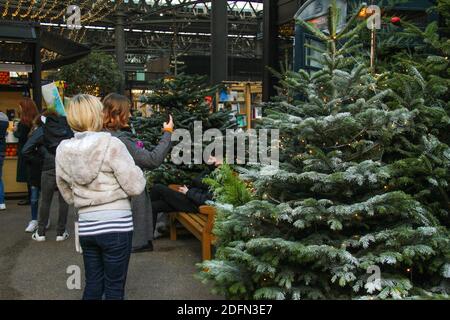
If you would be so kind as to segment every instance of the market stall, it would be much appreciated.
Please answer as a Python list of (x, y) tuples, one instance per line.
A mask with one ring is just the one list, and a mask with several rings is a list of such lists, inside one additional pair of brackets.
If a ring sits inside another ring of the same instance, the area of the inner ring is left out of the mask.
[[(26, 183), (16, 183), (17, 157), (17, 140), (13, 134), (14, 125), (19, 121), (19, 102), (25, 96), (31, 97), (40, 110), (42, 106), (42, 91), (41, 74), (42, 70), (55, 68), (74, 61), (84, 56), (90, 52), (89, 48), (43, 30), (38, 23), (0, 21), (0, 111), (5, 113), (9, 117), (10, 123), (6, 139), (7, 145), (3, 170), (3, 179), (5, 187), (5, 191), (8, 195), (28, 192)], [(49, 61), (41, 61), (41, 50), (46, 50), (57, 53), (57, 58)]]
[(262, 82), (243, 82), (223, 81), (224, 89), (220, 90), (216, 95), (216, 110), (228, 109), (234, 112), (239, 127), (248, 129), (252, 128), (253, 120), (262, 118), (262, 109), (261, 105), (262, 99)]

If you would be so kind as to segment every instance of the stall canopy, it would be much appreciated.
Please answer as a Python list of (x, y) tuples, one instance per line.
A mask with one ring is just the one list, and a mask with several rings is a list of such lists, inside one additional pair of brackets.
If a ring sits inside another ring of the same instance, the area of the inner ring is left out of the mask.
[(46, 70), (60, 67), (64, 65), (72, 63), (90, 53), (90, 48), (86, 46), (40, 28), (38, 24), (11, 22), (5, 23), (0, 21), (0, 62), (13, 62), (29, 64), (34, 64), (35, 60), (34, 51), (36, 44), (40, 47), (58, 54), (58, 58), (48, 61), (42, 62), (42, 70)]
[(87, 55), (90, 53), (90, 48), (86, 46), (73, 41), (69, 39), (63, 37), (57, 34), (52, 33), (42, 30), (40, 35), (41, 39), (41, 46), (46, 49), (57, 53), (60, 55), (59, 58), (53, 60), (47, 61), (42, 64), (42, 69), (45, 70), (57, 68), (67, 64), (70, 64)]
[[(60, 67), (66, 64), (72, 63), (90, 53), (90, 48), (53, 33), (44, 30), (38, 23), (13, 21), (0, 21), (0, 71), (14, 71), (23, 70), (28, 72), (32, 71), (32, 76), (33, 98), (40, 109), (42, 96), (41, 93), (41, 71)], [(56, 58), (46, 61), (41, 61), (41, 49), (45, 49), (51, 52), (57, 53)]]

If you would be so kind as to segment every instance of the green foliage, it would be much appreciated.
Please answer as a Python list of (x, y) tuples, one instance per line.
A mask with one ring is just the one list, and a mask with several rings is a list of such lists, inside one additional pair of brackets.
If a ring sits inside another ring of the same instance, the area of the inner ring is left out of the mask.
[(378, 69), (381, 74), (378, 79), (378, 86), (391, 88), (393, 94), (386, 103), (392, 110), (402, 105), (415, 113), (412, 123), (407, 123), (409, 128), (407, 133), (393, 140), (390, 147), (386, 149), (384, 158), (391, 161), (398, 160), (392, 167), (392, 174), (391, 187), (399, 188), (412, 195), (437, 216), (444, 225), (450, 226), (448, 190), (449, 170), (450, 119), (449, 90), (450, 80), (448, 56), (450, 52), (450, 45), (448, 23), (449, 13), (441, 10), (450, 4), (450, 0), (439, 0), (436, 8), (441, 16), (444, 23), (439, 24), (435, 21), (425, 26), (417, 26), (403, 19), (400, 26), (394, 28), (393, 33), (400, 41), (415, 44), (410, 46), (397, 48), (394, 54), (384, 55), (380, 62)]
[[(192, 139), (194, 139), (194, 121), (201, 121), (202, 125), (203, 131), (213, 128), (217, 128), (224, 133), (226, 129), (236, 127), (235, 123), (231, 118), (229, 112), (223, 111), (214, 112), (212, 113), (209, 106), (205, 101), (206, 96), (214, 96), (218, 87), (208, 85), (207, 78), (202, 76), (190, 76), (182, 74), (172, 79), (162, 79), (153, 81), (149, 87), (152, 91), (152, 93), (142, 97), (140, 101), (152, 105), (154, 112), (151, 117), (132, 117), (132, 123), (140, 140), (142, 140), (148, 149), (152, 149), (158, 142), (161, 137), (161, 129), (164, 122), (166, 121), (168, 112), (172, 115), (175, 125), (175, 129), (187, 129), (191, 134)], [(189, 184), (192, 178), (196, 176), (205, 169), (205, 165), (176, 165), (170, 162), (167, 162), (158, 168), (152, 170), (147, 173), (150, 184), (154, 182), (166, 184)], [(207, 142), (202, 145), (206, 146)]]
[(232, 169), (229, 164), (224, 164), (212, 172), (210, 176), (204, 179), (203, 182), (210, 186), (213, 192), (215, 200), (221, 203), (225, 203), (230, 204), (234, 206), (238, 206), (243, 205), (250, 201), (252, 197), (251, 193), (246, 185)]
[[(311, 29), (327, 44), (327, 51), (322, 54), (322, 69), (310, 74), (304, 71), (286, 73), (280, 80), (281, 93), (273, 102), (266, 105), (267, 114), (262, 123), (263, 128), (276, 128), (280, 130), (280, 169), (271, 176), (248, 167), (243, 178), (252, 179), (258, 198), (238, 207), (220, 206), (214, 231), (218, 240), (216, 259), (202, 263), (200, 277), (204, 282), (211, 282), (215, 291), (231, 299), (369, 299), (449, 298), (450, 235), (442, 217), (448, 217), (448, 209), (441, 204), (449, 201), (445, 200), (449, 155), (449, 147), (434, 134), (447, 124), (446, 114), (420, 97), (426, 90), (419, 71), (408, 67), (407, 77), (398, 77), (398, 73), (372, 74), (353, 49), (359, 40), (353, 28), (345, 28), (343, 33), (334, 33), (335, 27), (331, 26), (329, 35)], [(371, 266), (379, 267), (381, 274), (379, 286), (368, 280)], [(337, 21), (332, 14), (328, 21)]]
[(61, 67), (61, 69), (58, 73), (58, 78), (66, 81), (67, 85), (66, 94), (71, 95), (82, 93), (90, 94), (98, 96), (103, 96), (111, 92), (115, 92), (122, 78), (122, 75), (115, 60), (112, 56), (102, 52), (97, 52), (95, 51), (82, 59), (72, 64)]

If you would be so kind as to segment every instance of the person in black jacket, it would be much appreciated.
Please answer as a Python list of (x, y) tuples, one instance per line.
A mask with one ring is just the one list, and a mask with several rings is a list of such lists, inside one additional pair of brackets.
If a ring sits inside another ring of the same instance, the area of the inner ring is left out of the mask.
[[(27, 165), (29, 181), (31, 186), (31, 221), (25, 231), (31, 233), (37, 230), (38, 224), (38, 211), (41, 182), (42, 169), (45, 153), (42, 148), (43, 148), (44, 125), (43, 121), (46, 117), (53, 116), (57, 117), (58, 115), (54, 110), (46, 110), (40, 115), (38, 115), (34, 121), (34, 125), (30, 132), (28, 139), (23, 148), (22, 151), (23, 156)], [(48, 229), (50, 220), (49, 219), (46, 228)]]
[[(207, 200), (212, 200), (213, 196), (208, 187), (202, 181), (214, 168), (210, 168), (209, 170), (205, 170), (201, 174), (194, 178), (189, 186), (186, 185), (179, 187), (177, 191), (171, 189), (167, 186), (160, 184), (153, 185), (150, 194), (152, 201), (153, 223), (156, 226), (157, 214), (162, 212), (164, 213), (176, 211), (195, 213), (198, 213), (198, 207), (205, 204)], [(222, 163), (214, 157), (210, 157), (208, 164), (217, 167)]]
[(33, 121), (39, 113), (37, 107), (35, 103), (32, 99), (28, 97), (24, 97), (19, 103), (19, 107), (20, 121), (14, 129), (14, 135), (18, 140), (18, 149), (17, 170), (16, 181), (19, 182), (27, 183), (28, 193), (27, 199), (19, 201), (18, 205), (29, 205), (31, 196), (31, 186), (29, 181), (28, 172), (27, 166), (23, 157), (22, 151), (23, 147), (26, 143), (31, 129), (33, 124)]
[(52, 114), (42, 119), (44, 123), (39, 135), (34, 136), (34, 138), (27, 147), (29, 147), (22, 153), (33, 152), (37, 148), (42, 155), (43, 161), (41, 179), (41, 190), (38, 219), (38, 230), (32, 235), (32, 239), (36, 241), (46, 241), (45, 232), (49, 219), (50, 211), (50, 207), (55, 191), (58, 193), (58, 205), (59, 214), (57, 226), (57, 234), (56, 241), (65, 241), (69, 236), (66, 227), (68, 211), (68, 206), (57, 188), (56, 182), (55, 161), (56, 149), (62, 140), (69, 139), (74, 135), (65, 117), (56, 114)]

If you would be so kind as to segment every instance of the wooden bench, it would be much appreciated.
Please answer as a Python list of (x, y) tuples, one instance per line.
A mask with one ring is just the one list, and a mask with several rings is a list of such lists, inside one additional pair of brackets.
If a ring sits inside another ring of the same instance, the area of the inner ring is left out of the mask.
[[(177, 232), (175, 222), (178, 221), (199, 240), (201, 241), (202, 247), (202, 260), (210, 260), (212, 256), (211, 251), (211, 247), (214, 242), (215, 238), (212, 232), (216, 211), (214, 207), (206, 205), (199, 206), (199, 213), (173, 212), (170, 213), (170, 240), (177, 240)], [(179, 185), (168, 185), (173, 190), (178, 191)]]

